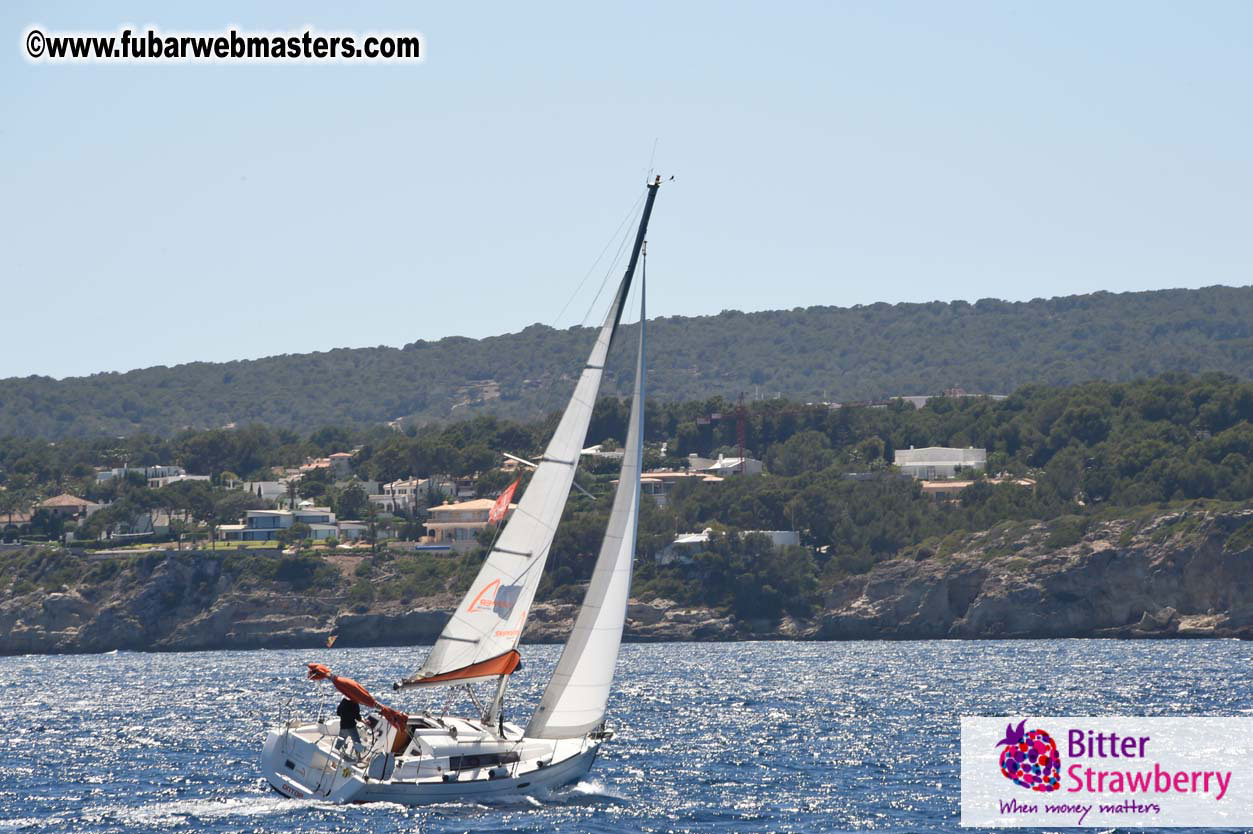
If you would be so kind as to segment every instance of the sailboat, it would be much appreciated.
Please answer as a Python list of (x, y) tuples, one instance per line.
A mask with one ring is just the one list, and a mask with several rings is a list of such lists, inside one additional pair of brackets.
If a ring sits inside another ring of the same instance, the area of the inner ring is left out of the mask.
[[(477, 576), (442, 631), (420, 669), (392, 685), (395, 691), (460, 687), (479, 709), (475, 715), (454, 717), (425, 709), (414, 716), (380, 703), (362, 685), (319, 664), (309, 664), (309, 678), (329, 680), (349, 700), (380, 711), (378, 719), (360, 724), (360, 743), (340, 735), (339, 718), (325, 721), (295, 718), (266, 732), (261, 765), (270, 785), (284, 795), (339, 803), (385, 801), (412, 805), (453, 801), (490, 801), (522, 795), (541, 795), (579, 780), (590, 770), (602, 745), (614, 735), (604, 720), (624, 626), (637, 535), (642, 461), (645, 361), (644, 286), (640, 281), (640, 330), (632, 401), (622, 466), (600, 552), (575, 623), (545, 690), (524, 727), (505, 718), (505, 700), (510, 677), (521, 665), (518, 646), (576, 471), (611, 346), (631, 288), (661, 177), (649, 185), (629, 262), (566, 409), (517, 507), (493, 544)], [(472, 687), (486, 683), (491, 699), (481, 704)]]

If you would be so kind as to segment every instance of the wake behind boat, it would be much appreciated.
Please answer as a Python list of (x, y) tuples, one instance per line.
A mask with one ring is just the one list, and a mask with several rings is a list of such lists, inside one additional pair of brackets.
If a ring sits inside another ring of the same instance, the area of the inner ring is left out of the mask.
[(427, 711), (412, 716), (381, 704), (361, 685), (318, 664), (309, 664), (309, 677), (329, 680), (350, 702), (379, 711), (379, 718), (359, 725), (366, 733), (359, 743), (340, 734), (340, 718), (324, 721), (295, 719), (268, 731), (262, 751), (262, 767), (270, 784), (286, 796), (344, 802), (384, 801), (413, 804), (460, 800), (483, 800), (544, 793), (579, 780), (591, 769), (601, 745), (613, 735), (603, 722), (624, 626), (637, 533), (642, 459), (645, 364), (644, 287), (640, 288), (640, 331), (633, 396), (622, 467), (604, 539), (575, 625), (538, 705), (525, 727), (504, 720), (503, 706), (510, 677), (522, 661), (517, 647), (572, 485), (611, 345), (626, 304), (661, 179), (647, 185), (647, 194), (629, 262), (568, 405), (516, 509), (498, 537), (479, 572), (418, 672), (392, 685), (395, 690), (457, 687), (478, 705), (473, 684), (493, 683), (492, 696), (475, 717), (450, 717)]

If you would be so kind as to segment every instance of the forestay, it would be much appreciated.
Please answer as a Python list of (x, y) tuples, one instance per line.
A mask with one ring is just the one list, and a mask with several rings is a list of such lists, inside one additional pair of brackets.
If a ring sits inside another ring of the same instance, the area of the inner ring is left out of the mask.
[(524, 734), (528, 737), (557, 739), (583, 736), (602, 721), (610, 692), (623, 631), (637, 537), (642, 459), (645, 346), (644, 284), (641, 279), (640, 332), (635, 384), (622, 466), (606, 532), (587, 592), (570, 636), (539, 705)]

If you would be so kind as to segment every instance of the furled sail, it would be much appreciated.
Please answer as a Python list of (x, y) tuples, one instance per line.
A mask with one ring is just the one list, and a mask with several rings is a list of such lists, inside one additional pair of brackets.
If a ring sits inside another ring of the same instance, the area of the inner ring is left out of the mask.
[(644, 285), (641, 279), (641, 315), (636, 377), (622, 467), (606, 532), (581, 609), (561, 657), (524, 735), (533, 738), (569, 738), (582, 736), (601, 722), (606, 708), (620, 646), (631, 582), (633, 557), (637, 539), (643, 442), (643, 416), (645, 365)]
[(630, 261), (570, 401), (527, 488), (472, 585), (452, 615), (418, 673), (395, 684), (396, 688), (469, 682), (511, 673), (516, 667), (516, 650), (560, 519), (572, 485), (603, 374), (604, 365), (627, 297), (658, 185), (651, 183)]

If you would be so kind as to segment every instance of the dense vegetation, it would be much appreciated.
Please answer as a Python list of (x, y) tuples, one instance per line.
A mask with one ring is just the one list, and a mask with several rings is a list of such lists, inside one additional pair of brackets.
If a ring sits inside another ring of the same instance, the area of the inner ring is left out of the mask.
[[(651, 324), (650, 395), (662, 402), (689, 400), (696, 391), (732, 397), (743, 391), (804, 401), (856, 401), (896, 395), (933, 393), (956, 385), (971, 391), (1005, 393), (1028, 383), (1062, 385), (1098, 379), (1119, 381), (1169, 371), (1221, 371), (1247, 379), (1253, 369), (1253, 288), (1216, 288), (1079, 296), (1015, 303), (996, 301), (828, 307), (657, 320)], [(306, 433), (321, 425), (368, 426), (399, 419), (424, 423), (487, 414), (530, 420), (559, 406), (569, 392), (571, 371), (583, 360), (592, 335), (587, 329), (555, 330), (537, 324), (515, 334), (479, 340), (451, 338), (391, 348), (348, 349), (225, 363), (197, 363), (62, 380), (34, 377), (0, 380), (0, 433), (55, 439), (152, 433), (168, 437), (183, 429), (254, 423)], [(606, 392), (624, 394), (630, 378), (627, 351), (615, 351)]]
[[(1253, 497), (1253, 384), (1231, 376), (1167, 374), (1131, 382), (1022, 387), (1006, 399), (938, 397), (920, 411), (905, 403), (832, 409), (778, 400), (750, 404), (743, 416), (746, 448), (767, 463), (767, 475), (676, 486), (665, 509), (644, 501), (636, 593), (724, 607), (746, 616), (803, 615), (818, 602), (823, 588), (903, 552), (935, 552), (972, 531), (1032, 520), (1048, 521), (1051, 546), (1075, 543), (1093, 519), (1177, 501), (1249, 502)], [(169, 506), (202, 521), (231, 520), (255, 499), (243, 493), (192, 482), (152, 491), (136, 483), (95, 484), (91, 467), (98, 464), (181, 463), (195, 473), (263, 478), (271, 467), (299, 463), (306, 457), (360, 445), (352, 466), (359, 477), (386, 480), (412, 474), (479, 475), (479, 492), (492, 495), (514, 476), (494, 468), (502, 451), (536, 456), (552, 428), (553, 418), (524, 425), (491, 416), (421, 429), (322, 429), (307, 436), (260, 426), (91, 442), (0, 439), (0, 501), (31, 500), (67, 489), (114, 502), (104, 513), (120, 514), (146, 504)], [(542, 592), (551, 598), (576, 599), (600, 544), (616, 462), (587, 459), (579, 478), (599, 499), (573, 495), (555, 543)], [(738, 438), (735, 404), (716, 398), (704, 402), (650, 403), (646, 415), (649, 465), (682, 466), (689, 453), (711, 456), (735, 448)], [(468, 557), (379, 557), (364, 564), (354, 578), (350, 598), (361, 605), (380, 599), (408, 600), (463, 589), (478, 564)], [(1034, 488), (981, 476), (954, 501), (934, 501), (890, 466), (895, 450), (913, 445), (978, 446), (989, 452), (989, 473), (1030, 477)], [(658, 567), (650, 557), (682, 531), (715, 530), (712, 544), (692, 563)], [(627, 403), (606, 397), (597, 406), (588, 441), (622, 439)], [(359, 487), (310, 478), (300, 489), (335, 506), (360, 501)], [(771, 553), (765, 539), (741, 532), (760, 529), (797, 529), (806, 547)], [(412, 535), (421, 518), (399, 521), (389, 532)]]

